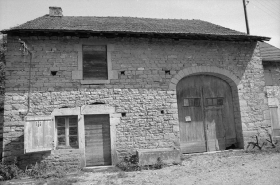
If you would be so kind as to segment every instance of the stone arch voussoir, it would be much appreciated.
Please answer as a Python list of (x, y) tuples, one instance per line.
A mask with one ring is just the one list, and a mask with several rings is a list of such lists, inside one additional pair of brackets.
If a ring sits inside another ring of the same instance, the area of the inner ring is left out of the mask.
[(193, 66), (195, 67), (190, 67), (180, 70), (171, 80), (169, 86), (169, 90), (176, 90), (176, 86), (179, 81), (183, 78), (187, 76), (198, 74), (210, 74), (220, 77), (225, 80), (229, 82), (231, 85), (232, 87), (232, 82), (234, 82), (236, 86), (239, 84), (240, 80), (238, 77), (228, 70), (221, 68), (213, 66)]

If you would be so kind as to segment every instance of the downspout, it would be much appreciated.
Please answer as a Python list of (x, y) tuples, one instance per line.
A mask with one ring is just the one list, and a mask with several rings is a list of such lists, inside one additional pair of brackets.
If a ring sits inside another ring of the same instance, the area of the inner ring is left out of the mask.
[[(23, 41), (20, 39), (19, 38), (19, 43), (20, 41), (22, 48), (23, 46), (24, 64), (25, 62), (26, 55), (25, 54), (27, 50), (27, 56), (28, 54), (30, 55), (29, 68), (29, 74), (28, 85), (28, 89), (27, 106), (27, 111), (26, 113), (20, 112), (20, 114), (22, 118), (23, 121), (25, 117), (29, 114), (30, 110), (30, 103), (31, 87), (31, 69), (32, 65), (31, 67), (33, 56), (33, 54), (27, 46), (27, 44)], [(21, 48), (20, 49), (21, 51)]]

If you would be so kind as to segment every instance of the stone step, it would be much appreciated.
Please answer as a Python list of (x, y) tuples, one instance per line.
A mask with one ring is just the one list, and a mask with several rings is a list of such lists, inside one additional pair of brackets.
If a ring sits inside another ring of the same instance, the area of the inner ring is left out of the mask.
[(118, 167), (114, 166), (94, 166), (92, 167), (84, 167), (82, 170), (82, 171), (87, 172), (116, 172), (121, 171)]

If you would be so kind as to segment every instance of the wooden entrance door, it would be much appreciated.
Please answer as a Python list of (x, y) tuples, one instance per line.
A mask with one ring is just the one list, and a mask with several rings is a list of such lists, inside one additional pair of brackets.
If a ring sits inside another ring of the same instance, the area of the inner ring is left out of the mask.
[(180, 128), (180, 142), (182, 153), (190, 153), (210, 151), (223, 150), (227, 147), (236, 144), (236, 136), (233, 111), (231, 87), (224, 81), (216, 77), (208, 75), (199, 75), (195, 76), (191, 76), (183, 79), (177, 84), (177, 95), (178, 109)]
[(103, 115), (85, 115), (84, 117), (85, 129), (85, 150), (86, 166), (94, 166), (107, 165), (111, 165), (111, 148), (110, 131), (110, 127), (109, 116), (110, 115), (107, 114)]

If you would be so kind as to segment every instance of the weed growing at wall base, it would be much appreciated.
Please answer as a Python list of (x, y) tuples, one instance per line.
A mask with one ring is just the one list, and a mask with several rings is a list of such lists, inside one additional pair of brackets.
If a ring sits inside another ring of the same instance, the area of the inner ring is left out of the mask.
[(20, 169), (19, 168), (17, 165), (17, 159), (15, 158), (13, 162), (9, 164), (3, 163), (5, 162), (0, 163), (0, 181), (13, 179), (16, 178), (20, 177), (20, 176), (24, 175), (24, 172)]
[(123, 158), (123, 160), (119, 162), (116, 166), (122, 170), (125, 171), (139, 171), (144, 170), (157, 169), (161, 169), (166, 165), (159, 156), (157, 159), (157, 162), (155, 164), (151, 165), (147, 165), (143, 166), (139, 165), (138, 161), (139, 161), (137, 156), (135, 155), (131, 155), (131, 154)]

